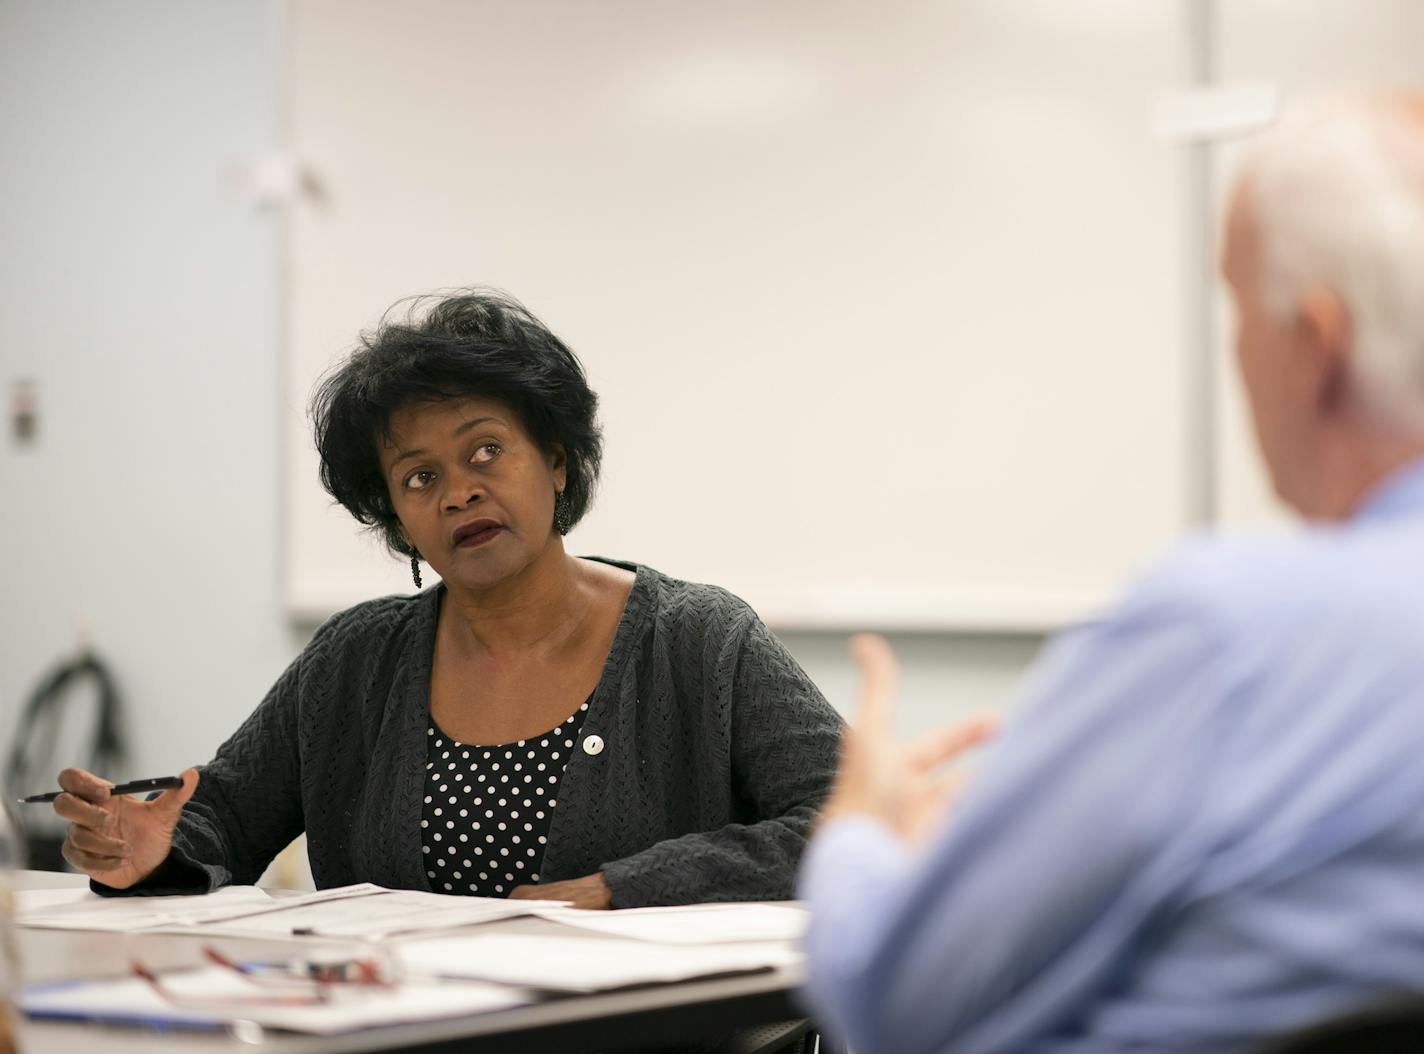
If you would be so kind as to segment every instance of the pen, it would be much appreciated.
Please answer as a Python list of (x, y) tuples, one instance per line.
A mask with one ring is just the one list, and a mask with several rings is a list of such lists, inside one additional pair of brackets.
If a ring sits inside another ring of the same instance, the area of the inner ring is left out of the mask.
[[(136, 780), (116, 785), (110, 788), (110, 795), (132, 794), (158, 790), (173, 789), (183, 786), (181, 777), (171, 776)], [(53, 802), (64, 791), (54, 791), (17, 799), (20, 804), (48, 803)]]

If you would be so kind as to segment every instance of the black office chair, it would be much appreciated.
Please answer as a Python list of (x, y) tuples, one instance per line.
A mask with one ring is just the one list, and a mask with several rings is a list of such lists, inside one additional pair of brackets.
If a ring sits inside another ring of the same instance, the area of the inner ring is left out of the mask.
[[(86, 647), (73, 659), (60, 662), (37, 687), (22, 710), (0, 778), (0, 785), (9, 799), (50, 789), (59, 769), (75, 763), (111, 778), (119, 775), (127, 754), (123, 725), (123, 710), (116, 681), (107, 664)], [(64, 825), (47, 809), (21, 814), (28, 868), (59, 871), (67, 868), (60, 851), (64, 841)], [(73, 743), (63, 734), (75, 731), (65, 721), (75, 695), (74, 688), (91, 681), (94, 691), (94, 713), (85, 743)]]
[(739, 1031), (712, 1049), (712, 1054), (815, 1054), (816, 1037), (809, 1021), (803, 1019), (765, 1025)]
[(1255, 1054), (1363, 1054), (1417, 1054), (1424, 1049), (1424, 996), (1404, 996), (1322, 1022), (1268, 1042), (1257, 1050)]
[(805, 1020), (792, 1020), (739, 1031), (711, 1049), (708, 1054), (847, 1054), (846, 1049), (817, 1033), (812, 1022)]
[(843, 1049), (831, 1046), (819, 1037), (809, 1020), (798, 1019), (739, 1029), (717, 1041), (691, 1047), (684, 1044), (666, 1047), (638, 1047), (639, 1054), (845, 1054)]

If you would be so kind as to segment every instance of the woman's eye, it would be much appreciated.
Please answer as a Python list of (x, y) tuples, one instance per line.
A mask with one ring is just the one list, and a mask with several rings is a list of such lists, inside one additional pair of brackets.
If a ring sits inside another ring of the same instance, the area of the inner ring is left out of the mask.
[(500, 445), (493, 443), (488, 443), (482, 445), (475, 450), (470, 459), (471, 463), (485, 463), (493, 460), (501, 451)]
[(405, 484), (408, 489), (417, 490), (425, 488), (434, 478), (434, 473), (427, 470), (420, 470), (410, 475), (407, 479)]

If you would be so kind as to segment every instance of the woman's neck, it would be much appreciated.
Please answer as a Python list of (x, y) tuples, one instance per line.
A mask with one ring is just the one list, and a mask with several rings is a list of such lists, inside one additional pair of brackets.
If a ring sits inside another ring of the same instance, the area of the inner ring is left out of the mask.
[(487, 590), (475, 591), (447, 584), (442, 622), (448, 620), (449, 639), (462, 653), (498, 661), (506, 657), (526, 656), (531, 649), (556, 650), (574, 637), (594, 602), (594, 593), (577, 559), (566, 554), (560, 544), (553, 544), (520, 573)]

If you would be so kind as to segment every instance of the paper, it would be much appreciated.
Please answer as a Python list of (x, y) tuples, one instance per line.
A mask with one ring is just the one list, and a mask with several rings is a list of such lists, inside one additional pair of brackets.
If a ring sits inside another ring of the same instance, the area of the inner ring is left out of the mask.
[(478, 983), (417, 980), (385, 988), (361, 986), (332, 987), (333, 1002), (309, 1006), (283, 1006), (253, 1001), (264, 989), (232, 971), (213, 967), (164, 974), (161, 979), (167, 993), (183, 1002), (181, 1006), (171, 1002), (138, 977), (29, 986), (20, 993), (19, 1004), (24, 1013), (35, 1018), (196, 1027), (213, 1027), (240, 1020), (272, 1028), (319, 1034), (334, 1034), (400, 1022), (446, 1018), (510, 1008), (532, 1002), (531, 992)]
[(729, 942), (799, 941), (805, 935), (809, 918), (806, 909), (793, 902), (773, 903), (724, 903), (671, 907), (624, 909), (606, 912), (583, 911), (571, 908), (541, 909), (535, 913), (541, 917), (579, 928), (644, 941), (672, 944), (719, 944)]
[(668, 945), (579, 936), (492, 934), (422, 939), (402, 943), (392, 952), (408, 973), (465, 978), (560, 991), (585, 992), (759, 970), (801, 962), (800, 952), (786, 944)]
[(60, 888), (24, 889), (11, 891), (16, 916), (27, 911), (35, 913), (85, 902), (95, 902), (100, 899), (88, 889), (87, 884)]
[(379, 939), (402, 933), (444, 929), (515, 917), (564, 906), (562, 901), (505, 900), (387, 889), (370, 884), (360, 884), (277, 898), (256, 887), (227, 887), (206, 895), (104, 898), (83, 889), (23, 891), (17, 894), (17, 922), (29, 927), (132, 932), (193, 933), (211, 937), (278, 937), (311, 936), (334, 938)]
[(561, 901), (519, 901), (407, 891), (385, 890), (375, 886), (375, 892), (359, 896), (289, 905), (283, 901), (274, 901), (274, 909), (218, 922), (207, 922), (196, 929), (211, 936), (251, 936), (274, 937), (307, 936), (355, 939), (381, 939), (399, 934), (453, 928), (532, 914), (536, 910), (561, 906)]
[(263, 890), (250, 886), (228, 887), (203, 895), (156, 897), (104, 897), (90, 892), (87, 888), (58, 890), (21, 890), (15, 892), (17, 924), (25, 927), (128, 932), (151, 929), (163, 925), (195, 925), (209, 918), (226, 916), (248, 910), (262, 910), (276, 902)]

